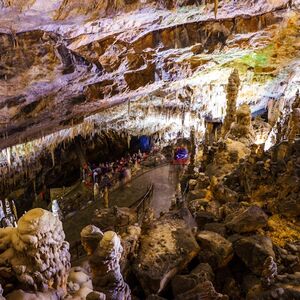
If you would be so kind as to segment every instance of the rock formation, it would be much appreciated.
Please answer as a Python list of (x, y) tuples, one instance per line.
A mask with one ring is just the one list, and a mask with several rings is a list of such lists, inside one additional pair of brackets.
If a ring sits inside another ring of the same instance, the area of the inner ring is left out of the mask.
[(1, 241), (0, 248), (0, 269), (4, 272), (8, 272), (9, 276), (4, 279), (4, 288), (14, 281), (14, 288), (20, 287), (30, 291), (45, 292), (55, 290), (63, 294), (66, 292), (67, 279), (70, 266), (69, 244), (64, 240), (65, 236), (63, 231), (61, 222), (49, 212), (42, 209), (36, 208), (28, 212), (19, 219), (17, 228), (8, 227), (0, 230)]
[(141, 244), (135, 260), (134, 261), (134, 271), (146, 295), (157, 294), (163, 291), (175, 275), (183, 270), (199, 252), (199, 247), (194, 237), (184, 221), (173, 213), (170, 213), (152, 221), (142, 233), (140, 243)]
[(129, 286), (124, 282), (120, 267), (120, 260), (122, 255), (123, 249), (120, 238), (114, 231), (106, 231), (101, 238), (96, 248), (96, 242), (100, 236), (98, 231), (95, 227), (87, 226), (81, 233), (83, 244), (89, 255), (89, 263), (91, 268), (92, 276), (93, 289), (106, 295), (106, 299), (116, 300), (131, 299), (131, 294)]
[(229, 77), (227, 87), (227, 92), (226, 97), (227, 101), (226, 112), (223, 126), (222, 130), (223, 136), (224, 138), (225, 136), (231, 128), (232, 123), (236, 122), (236, 103), (240, 84), (240, 80), (238, 70), (236, 69), (235, 68)]
[(272, 256), (270, 256), (266, 258), (266, 259), (263, 266), (262, 277), (262, 284), (268, 287), (274, 282), (274, 280), (277, 275), (277, 266)]
[[(251, 120), (251, 112), (250, 108), (248, 104), (243, 104), (237, 109), (236, 114), (236, 121), (233, 122), (227, 136), (229, 137), (227, 138), (235, 139), (244, 143), (245, 144), (251, 145), (254, 143), (255, 139), (255, 135), (252, 127)], [(225, 118), (224, 122), (224, 126), (226, 126), (225, 122), (227, 118)]]

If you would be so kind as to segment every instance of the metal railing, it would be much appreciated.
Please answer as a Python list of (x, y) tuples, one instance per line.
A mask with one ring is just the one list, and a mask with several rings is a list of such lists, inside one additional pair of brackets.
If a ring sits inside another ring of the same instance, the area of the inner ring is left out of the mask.
[[(147, 189), (146, 193), (136, 201), (129, 206), (129, 208), (133, 209), (136, 211), (138, 224), (141, 225), (145, 214), (146, 209), (150, 206), (151, 199), (153, 195), (154, 188), (154, 184), (151, 184)], [(71, 261), (73, 262), (83, 258), (87, 256), (82, 246), (81, 241), (82, 240), (78, 240), (70, 244)], [(114, 227), (117, 232), (121, 231), (122, 229), (127, 227), (130, 224), (129, 217), (128, 220), (125, 224), (119, 225), (115, 225)]]
[(147, 208), (150, 206), (150, 202), (153, 195), (154, 188), (154, 184), (151, 184), (148, 188), (145, 194), (139, 199), (131, 205), (130, 204), (129, 208), (133, 208), (136, 210), (137, 216), (137, 220), (139, 225), (141, 225), (142, 221), (143, 220), (146, 208)]

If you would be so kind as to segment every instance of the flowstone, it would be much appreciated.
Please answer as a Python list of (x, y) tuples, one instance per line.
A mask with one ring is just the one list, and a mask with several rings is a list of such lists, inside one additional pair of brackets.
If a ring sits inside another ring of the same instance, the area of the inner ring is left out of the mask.
[(36, 208), (23, 215), (19, 220), (16, 228), (13, 227), (0, 229), (0, 274), (5, 270), (9, 270), (10, 278), (5, 278), (3, 288), (7, 284), (14, 282), (15, 289), (19, 286), (25, 290), (37, 292), (46, 292), (51, 290), (55, 290), (62, 294), (66, 293), (66, 286), (70, 263), (69, 244), (65, 240), (65, 234), (64, 234), (61, 221), (50, 212), (39, 208)]

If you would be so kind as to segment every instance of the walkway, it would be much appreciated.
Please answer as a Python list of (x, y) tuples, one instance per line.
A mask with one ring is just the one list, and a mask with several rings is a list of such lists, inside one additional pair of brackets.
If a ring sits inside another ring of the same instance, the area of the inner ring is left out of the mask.
[[(171, 201), (174, 196), (177, 180), (177, 176), (173, 165), (166, 165), (165, 166), (159, 167), (149, 171), (139, 176), (126, 185), (119, 188), (111, 192), (109, 197), (110, 201), (109, 205), (112, 206), (116, 205), (120, 207), (127, 207), (135, 201), (145, 194), (148, 186), (152, 183), (154, 184), (153, 198), (151, 204), (155, 212), (156, 216), (159, 216), (160, 212), (164, 211), (168, 211), (171, 204)], [(63, 225), (67, 241), (72, 242), (80, 239), (80, 232), (83, 227), (90, 224), (91, 220), (96, 209), (103, 207), (103, 203), (97, 202), (99, 203), (94, 203), (64, 221)]]

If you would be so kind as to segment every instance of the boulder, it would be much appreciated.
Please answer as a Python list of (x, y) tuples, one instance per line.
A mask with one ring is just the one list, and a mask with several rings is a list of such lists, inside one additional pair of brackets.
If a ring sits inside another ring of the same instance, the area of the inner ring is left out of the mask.
[(202, 231), (198, 233), (196, 238), (199, 244), (201, 249), (200, 256), (202, 255), (202, 251), (205, 250), (210, 254), (210, 258), (212, 261), (212, 267), (218, 268), (225, 267), (229, 263), (233, 256), (233, 250), (232, 243), (227, 240), (217, 233), (209, 231)]
[(190, 274), (182, 275), (176, 275), (172, 281), (171, 285), (172, 287), (172, 291), (174, 296), (185, 293), (186, 292), (196, 287), (198, 284), (207, 280), (212, 281), (214, 278), (214, 274), (212, 269), (209, 264), (205, 263), (200, 263)]
[(205, 189), (196, 189), (198, 190), (193, 190), (188, 193), (188, 199), (189, 201), (197, 199), (210, 199), (210, 195), (208, 194), (210, 194), (209, 190)]
[(207, 280), (198, 284), (196, 287), (188, 291), (187, 292), (176, 296), (175, 300), (194, 300), (199, 299), (218, 300), (229, 300), (228, 296), (220, 294), (221, 293), (216, 292), (216, 291), (212, 283), (212, 282)]
[(251, 206), (243, 212), (239, 214), (232, 216), (232, 214), (231, 214), (227, 217), (225, 221), (226, 225), (227, 228), (238, 233), (243, 233), (256, 231), (258, 229), (265, 227), (267, 224), (268, 218), (267, 216), (262, 209), (257, 206)]
[(204, 227), (206, 223), (210, 223), (214, 221), (215, 221), (215, 217), (212, 213), (204, 211), (200, 211), (196, 213), (194, 215), (197, 225), (200, 230)]
[(259, 235), (255, 235), (247, 237), (241, 237), (237, 239), (233, 242), (233, 247), (235, 252), (238, 256), (253, 273), (259, 276), (262, 275), (263, 265), (267, 257), (271, 256), (275, 259), (275, 254), (273, 250), (273, 247), (271, 239), (267, 237)]
[(134, 272), (147, 296), (148, 295), (160, 293), (174, 277), (177, 274), (184, 269), (199, 252), (199, 247), (190, 229), (186, 227), (186, 223), (182, 220), (176, 218), (172, 215), (167, 214), (157, 220), (153, 221), (151, 226), (142, 234), (140, 241), (140, 248), (136, 259), (134, 260), (133, 267)]
[(191, 271), (191, 274), (201, 274), (199, 273), (205, 274), (207, 280), (212, 281), (214, 280), (214, 273), (211, 267), (208, 263), (201, 263)]
[(222, 236), (225, 237), (226, 233), (226, 228), (224, 224), (216, 222), (211, 222), (213, 223), (209, 223), (205, 224), (204, 229), (204, 230), (209, 231), (211, 231), (217, 233)]

